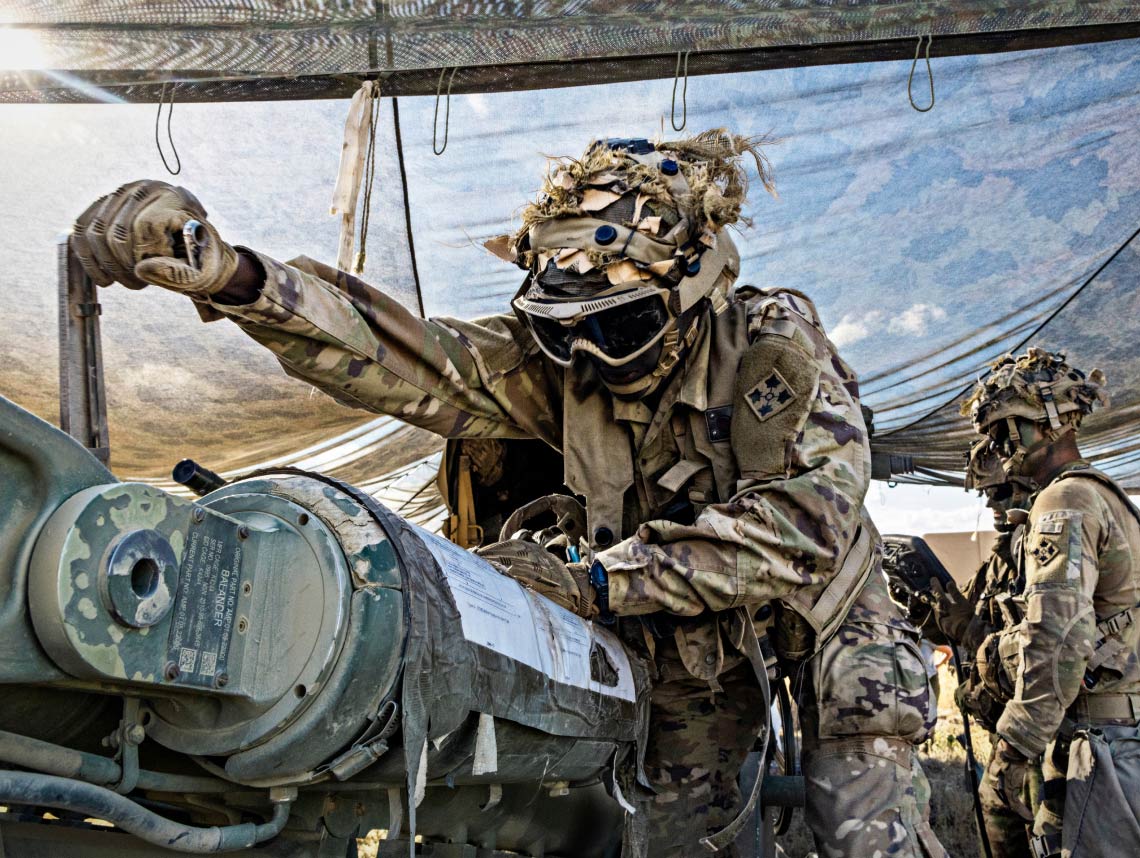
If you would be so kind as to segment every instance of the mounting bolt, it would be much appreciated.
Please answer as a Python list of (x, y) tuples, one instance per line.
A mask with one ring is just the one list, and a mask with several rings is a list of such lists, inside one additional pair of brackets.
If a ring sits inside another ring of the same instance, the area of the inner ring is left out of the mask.
[(202, 523), (205, 518), (205, 511), (202, 507), (194, 506), (192, 510), (192, 519), (194, 523)]
[(221, 688), (225, 687), (229, 683), (229, 678), (227, 673), (220, 673), (215, 679), (214, 683), (216, 687)]
[(135, 724), (125, 730), (125, 737), (127, 742), (132, 745), (140, 745), (145, 738), (145, 730), (141, 725)]
[(551, 784), (549, 790), (549, 797), (561, 797), (569, 795), (570, 790), (568, 781), (558, 781)]
[(239, 539), (244, 539), (248, 538), (249, 534), (249, 528), (245, 525), (239, 525), (237, 532)]
[(271, 787), (269, 791), (269, 796), (270, 802), (275, 804), (288, 803), (294, 801), (298, 795), (298, 791), (297, 787)]
[(164, 676), (166, 680), (171, 681), (175, 680), (180, 676), (181, 672), (177, 664), (173, 662), (168, 662), (165, 667), (164, 672)]

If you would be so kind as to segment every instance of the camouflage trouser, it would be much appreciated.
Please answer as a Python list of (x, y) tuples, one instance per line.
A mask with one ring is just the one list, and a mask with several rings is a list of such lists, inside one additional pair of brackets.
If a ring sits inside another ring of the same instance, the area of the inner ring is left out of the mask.
[[(1030, 832), (1028, 824), (1024, 820), (1005, 805), (987, 800), (993, 796), (984, 790), (981, 795), (982, 811), (993, 858), (1030, 858), (1029, 842)], [(1030, 808), (1035, 807), (1040, 799), (1042, 777), (1040, 764), (1030, 763), (1021, 797), (1022, 801)], [(992, 745), (996, 746), (997, 737), (992, 736)]]
[(806, 815), (821, 858), (865, 858), (876, 855), (903, 858), (943, 858), (946, 854), (928, 823), (930, 788), (914, 754), (914, 744), (924, 739), (934, 723), (934, 705), (916, 633), (902, 621), (878, 575), (871, 576), (836, 635), (803, 667), (803, 688), (799, 696), (807, 797)]
[[(723, 690), (713, 693), (708, 682), (691, 677), (682, 665), (674, 643), (670, 639), (659, 643), (656, 659), (661, 679), (652, 690), (649, 735), (644, 770), (658, 792), (648, 805), (648, 858), (687, 858), (708, 853), (699, 843), (700, 838), (723, 827), (732, 820), (742, 799), (735, 779), (766, 718), (761, 695), (751, 665), (744, 661), (717, 678)], [(731, 849), (719, 854), (733, 856)]]
[[(913, 743), (925, 737), (934, 721), (925, 665), (917, 648), (917, 634), (901, 620), (880, 577), (872, 575), (841, 629), (805, 667), (805, 687), (799, 698), (808, 799), (806, 815), (822, 858), (869, 858), (876, 855), (904, 858), (946, 858), (928, 823), (929, 787), (913, 754)], [(674, 641), (668, 638), (658, 642), (655, 660), (660, 675), (653, 689), (646, 772), (657, 791), (647, 814), (649, 858), (679, 858), (707, 854), (697, 841), (731, 821), (741, 801), (736, 776), (766, 716), (751, 664), (742, 661), (716, 678), (722, 690), (713, 694), (708, 682), (691, 677), (682, 664)]]

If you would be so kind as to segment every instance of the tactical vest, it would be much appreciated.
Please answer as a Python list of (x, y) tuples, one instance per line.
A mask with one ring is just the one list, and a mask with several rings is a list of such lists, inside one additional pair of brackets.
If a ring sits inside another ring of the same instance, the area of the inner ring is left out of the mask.
[[(710, 324), (687, 360), (705, 361), (702, 401), (655, 415), (641, 450), (633, 450), (628, 429), (615, 419), (613, 400), (601, 391), (579, 398), (567, 384), (563, 404), (563, 453), (565, 457), (565, 485), (587, 499), (587, 539), (596, 551), (631, 536), (640, 516), (628, 516), (627, 497), (636, 480), (663, 471), (654, 483), (668, 493), (685, 493), (697, 512), (709, 503), (724, 501), (733, 495), (742, 471), (728, 442), (738, 366), (746, 351), (762, 336), (792, 337), (797, 323), (776, 319), (757, 328), (754, 323), (775, 302), (780, 301), (815, 331), (820, 328), (798, 304), (811, 302), (796, 293), (740, 291), (748, 300), (735, 300), (719, 315), (708, 314)], [(865, 513), (862, 526), (834, 576), (817, 586), (804, 588), (782, 601), (807, 625), (817, 646), (837, 630), (876, 563), (878, 534)], [(675, 459), (662, 461), (661, 454), (655, 454), (653, 440), (667, 422), (677, 447)]]
[[(1140, 604), (1137, 604), (1097, 621), (1094, 642), (1094, 651), (1087, 665), (1081, 695), (1098, 695), (1096, 688), (1100, 681), (1099, 674), (1102, 668), (1109, 667), (1118, 660), (1125, 659), (1137, 649), (1135, 641), (1130, 645), (1124, 633), (1137, 622)], [(1140, 526), (1140, 512), (1125, 491), (1106, 474), (1088, 465), (1077, 465), (1058, 476), (1058, 480), (1077, 478), (1091, 479), (1109, 488), (1121, 501), (1125, 508)], [(1140, 575), (1140, 569), (1136, 569), (1133, 574)]]

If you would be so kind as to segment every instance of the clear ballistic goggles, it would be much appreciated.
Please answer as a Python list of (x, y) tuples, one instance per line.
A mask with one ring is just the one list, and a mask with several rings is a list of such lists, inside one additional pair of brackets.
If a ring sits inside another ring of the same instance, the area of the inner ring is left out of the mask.
[(575, 353), (589, 354), (611, 366), (621, 366), (643, 355), (660, 341), (676, 321), (668, 307), (670, 291), (658, 286), (642, 286), (613, 294), (601, 295), (582, 301), (563, 301), (541, 300), (519, 296), (512, 302), (516, 309), (523, 313), (540, 348), (555, 363), (567, 367), (571, 364)]

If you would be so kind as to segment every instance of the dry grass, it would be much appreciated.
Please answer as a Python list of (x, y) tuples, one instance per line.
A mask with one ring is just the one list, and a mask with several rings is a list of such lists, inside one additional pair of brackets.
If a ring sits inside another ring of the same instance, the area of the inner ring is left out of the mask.
[[(956, 682), (949, 666), (940, 669), (939, 721), (932, 738), (920, 748), (920, 760), (931, 786), (931, 822), (937, 836), (952, 858), (975, 858), (980, 855), (980, 845), (975, 828), (972, 797), (965, 785), (965, 751), (959, 740), (962, 730), (962, 719), (953, 699)], [(806, 858), (815, 851), (801, 810), (797, 810), (791, 828), (779, 841), (787, 858)], [(971, 728), (975, 752), (982, 764), (989, 758), (990, 746), (988, 734), (975, 725)], [(380, 832), (372, 832), (368, 837), (358, 840), (360, 858), (375, 858)]]

